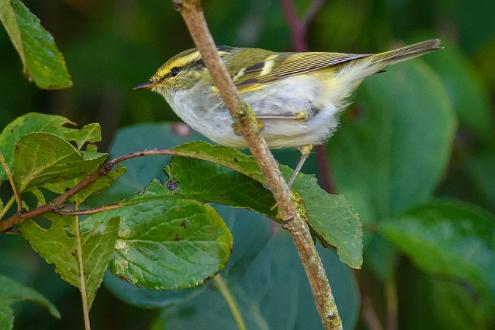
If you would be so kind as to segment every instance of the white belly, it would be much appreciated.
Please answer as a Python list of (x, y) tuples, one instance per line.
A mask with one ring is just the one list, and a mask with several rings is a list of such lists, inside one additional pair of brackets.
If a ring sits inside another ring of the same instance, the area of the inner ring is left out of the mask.
[[(320, 80), (315, 78), (302, 76), (294, 76), (274, 83), (270, 86), (250, 93), (246, 93), (242, 95), (245, 102), (258, 114), (270, 115), (291, 114), (302, 112), (307, 112), (311, 115), (307, 121), (301, 121), (290, 119), (269, 119), (263, 120), (264, 124), (262, 134), (271, 148), (296, 147), (309, 144), (313, 145), (323, 143), (338, 125), (337, 115), (337, 108), (332, 102), (328, 88), (328, 84), (322, 84)], [(168, 100), (179, 117), (191, 127), (215, 142), (225, 146), (240, 147), (245, 147), (246, 143), (242, 137), (235, 134), (232, 128), (232, 118), (218, 96), (208, 96), (207, 89), (203, 88), (204, 97), (200, 97), (199, 103), (190, 99), (191, 91), (177, 92), (172, 96), (174, 100)]]

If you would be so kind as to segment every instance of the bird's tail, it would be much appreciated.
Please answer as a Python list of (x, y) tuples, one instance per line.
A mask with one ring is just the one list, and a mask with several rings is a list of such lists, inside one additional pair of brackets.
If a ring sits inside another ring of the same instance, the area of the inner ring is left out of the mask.
[(333, 104), (339, 109), (344, 108), (346, 104), (345, 100), (360, 83), (364, 79), (369, 76), (384, 69), (388, 65), (393, 64), (416, 57), (420, 56), (435, 50), (442, 49), (441, 42), (438, 38), (417, 43), (393, 50), (361, 57), (352, 61), (347, 62), (335, 76), (336, 83), (328, 97), (333, 100)]
[(369, 58), (373, 63), (387, 65), (393, 64), (416, 57), (420, 56), (427, 53), (437, 50), (442, 49), (441, 40), (437, 39), (432, 39), (434, 40), (429, 40), (420, 42), (397, 49), (385, 52), (372, 55)]

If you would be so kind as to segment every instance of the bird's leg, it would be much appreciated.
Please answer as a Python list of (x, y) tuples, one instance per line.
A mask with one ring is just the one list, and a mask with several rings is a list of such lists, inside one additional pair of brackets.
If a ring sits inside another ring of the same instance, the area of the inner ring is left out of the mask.
[(256, 114), (256, 118), (259, 119), (265, 120), (276, 119), (285, 119), (301, 121), (305, 121), (309, 119), (309, 115), (307, 112), (301, 111), (303, 112), (299, 112), (288, 114)]
[[(260, 113), (256, 114), (256, 118), (262, 120), (280, 120), (287, 119), (285, 120), (307, 121), (309, 118), (309, 113), (305, 111), (300, 112), (281, 114), (266, 114)], [(291, 177), (288, 182), (288, 186), (291, 187), (304, 164), (306, 160), (309, 156), (313, 148), (313, 145), (306, 145), (299, 147), (301, 153), (301, 157)]]
[(289, 189), (291, 187), (302, 168), (305, 162), (309, 156), (313, 148), (313, 145), (305, 145), (300, 147), (299, 146), (300, 153), (301, 151), (301, 156), (297, 165), (293, 173), (288, 182)]

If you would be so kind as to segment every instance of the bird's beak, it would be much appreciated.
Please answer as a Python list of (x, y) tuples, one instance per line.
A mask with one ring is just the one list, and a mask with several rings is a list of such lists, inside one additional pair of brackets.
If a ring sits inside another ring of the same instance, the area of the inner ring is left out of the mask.
[(156, 83), (152, 81), (149, 81), (138, 85), (133, 88), (133, 90), (145, 89), (149, 89), (153, 88), (156, 84)]

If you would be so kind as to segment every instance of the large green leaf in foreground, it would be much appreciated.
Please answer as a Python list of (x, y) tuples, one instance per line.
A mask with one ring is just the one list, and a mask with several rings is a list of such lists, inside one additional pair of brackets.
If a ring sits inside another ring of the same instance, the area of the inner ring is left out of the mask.
[(20, 301), (30, 301), (39, 304), (47, 309), (53, 317), (60, 318), (60, 314), (54, 305), (43, 296), (37, 292), (7, 277), (0, 275), (0, 329), (5, 330), (13, 329), (14, 314), (10, 305)]
[[(277, 221), (276, 212), (270, 208), (276, 204), (270, 192), (263, 187), (264, 179), (253, 157), (242, 153), (234, 149), (202, 142), (194, 142), (179, 146), (175, 149), (182, 155), (198, 159), (174, 158), (166, 170), (170, 179), (169, 186), (172, 185), (172, 191), (179, 196), (198, 199), (204, 201), (216, 202), (238, 207), (246, 207), (266, 215)], [(323, 241), (336, 247), (338, 254), (342, 261), (354, 268), (360, 268), (362, 261), (362, 234), (361, 223), (358, 216), (342, 195), (330, 195), (320, 188), (314, 176), (301, 174), (294, 183), (294, 190), (301, 196), (307, 212), (309, 225)], [(281, 166), (282, 171), (287, 178), (291, 175), (292, 170), (285, 166)], [(236, 172), (224, 169), (226, 167)]]
[(19, 0), (0, 0), (0, 20), (3, 24), (8, 34), (22, 61), (24, 74), (35, 82), (38, 87), (46, 89), (58, 89), (72, 86), (71, 78), (66, 66), (63, 56), (57, 48), (52, 35), (42, 27), (38, 18)]
[(133, 284), (157, 290), (162, 289), (175, 289), (196, 286), (215, 274), (223, 268), (229, 257), (232, 247), (232, 235), (216, 211), (209, 206), (195, 201), (176, 198), (170, 195), (166, 188), (154, 180), (145, 192), (119, 204), (119, 208), (92, 217), (89, 222), (117, 216), (122, 218), (115, 251), (110, 264), (112, 273)]
[(74, 185), (68, 186), (64, 186), (67, 180), (75, 178), (81, 178), (90, 174), (106, 159), (106, 154), (78, 150), (68, 142), (58, 136), (47, 133), (31, 133), (24, 136), (18, 141), (14, 156), (14, 170), (16, 185), (20, 192), (26, 191), (32, 188), (43, 185), (48, 184), (56, 190), (70, 188)]
[[(67, 126), (75, 126), (76, 124), (61, 116), (36, 113), (29, 113), (15, 119), (5, 127), (0, 135), (0, 151), (4, 156), (10, 168), (12, 168), (15, 148), (18, 141), (24, 136), (30, 133), (41, 132), (49, 133), (57, 136), (61, 138), (68, 132), (76, 130)], [(2, 167), (0, 167), (0, 180), (4, 182), (7, 178)]]
[[(67, 283), (81, 289), (80, 263), (78, 257), (78, 242), (76, 238), (76, 231), (79, 224), (75, 216), (64, 217), (48, 213), (45, 217), (50, 220), (50, 227), (45, 229), (32, 220), (22, 224), (20, 228), (23, 236), (37, 253), (44, 258), (46, 262), (55, 266), (55, 270)], [(81, 244), (79, 248), (82, 253), (85, 284), (89, 306), (94, 299), (115, 246), (119, 224), (119, 218), (111, 218), (104, 221), (97, 221), (85, 224), (85, 228), (81, 228)]]
[(403, 215), (383, 223), (380, 227), (381, 232), (403, 252), (409, 256), (419, 268), (429, 273), (466, 280), (479, 290), (482, 295), (488, 293), (495, 299), (495, 282), (493, 278), (495, 267), (495, 217), (483, 210), (465, 203), (457, 202), (437, 202), (416, 208)]

